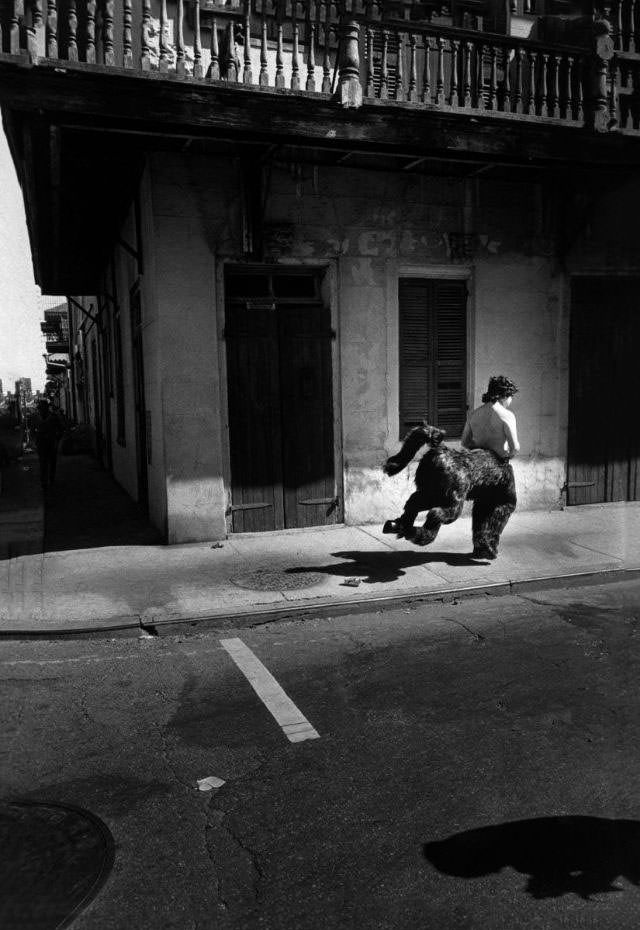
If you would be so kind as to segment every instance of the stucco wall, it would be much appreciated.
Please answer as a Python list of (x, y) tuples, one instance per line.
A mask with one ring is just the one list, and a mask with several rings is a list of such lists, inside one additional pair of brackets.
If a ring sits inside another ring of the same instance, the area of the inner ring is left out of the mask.
[[(160, 421), (164, 436), (164, 464), (166, 487), (166, 514), (168, 543), (224, 537), (226, 531), (221, 436), (221, 412), (214, 252), (210, 240), (209, 209), (218, 212), (219, 206), (203, 189), (209, 172), (193, 177), (189, 160), (158, 158), (151, 159), (150, 171), (155, 293), (158, 333)], [(221, 174), (216, 170), (222, 189), (229, 189)], [(224, 229), (224, 219), (218, 214), (218, 226)]]
[[(340, 404), (346, 522), (379, 521), (395, 512), (411, 489), (411, 470), (392, 480), (381, 475), (381, 463), (398, 446), (397, 283), (400, 273), (459, 275), (469, 281), (469, 406), (478, 404), (490, 373), (506, 372), (522, 386), (515, 404), (523, 448), (516, 464), (522, 508), (559, 505), (565, 476), (568, 335), (566, 277), (554, 261), (545, 217), (544, 192), (531, 184), (404, 176), (393, 173), (274, 165), (267, 176), (264, 222), (265, 261), (314, 263), (334, 267), (337, 284), (334, 312), (340, 325), (334, 363), (340, 373)], [(194, 156), (156, 155), (151, 163), (156, 294), (163, 358), (162, 392), (170, 540), (212, 537), (224, 533), (226, 434), (224, 367), (220, 382), (218, 361), (225, 358), (218, 336), (225, 314), (219, 266), (226, 260), (243, 260), (238, 166), (230, 160)], [(465, 232), (467, 255), (456, 253), (455, 235)]]

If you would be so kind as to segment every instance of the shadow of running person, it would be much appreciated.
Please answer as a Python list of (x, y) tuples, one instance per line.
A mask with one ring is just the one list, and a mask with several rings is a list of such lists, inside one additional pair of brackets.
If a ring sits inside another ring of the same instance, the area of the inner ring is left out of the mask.
[(611, 883), (620, 876), (637, 886), (640, 882), (640, 822), (629, 820), (614, 820), (585, 816), (558, 816), (510, 822), (476, 829), (453, 835), (445, 840), (430, 842), (424, 845), (425, 858), (440, 872), (456, 877), (473, 878), (498, 873), (507, 866), (530, 877), (524, 890), (535, 899), (554, 898), (573, 893), (588, 901), (595, 894), (623, 890)]
[(350, 560), (336, 564), (316, 566), (299, 566), (287, 569), (287, 573), (293, 574), (314, 572), (348, 578), (356, 577), (366, 584), (388, 583), (396, 580), (406, 574), (406, 569), (413, 567), (428, 567), (429, 563), (443, 562), (453, 566), (477, 566), (483, 564), (469, 555), (457, 553), (420, 553), (387, 551), (381, 552), (373, 552), (353, 550), (330, 553), (333, 558), (340, 558)]

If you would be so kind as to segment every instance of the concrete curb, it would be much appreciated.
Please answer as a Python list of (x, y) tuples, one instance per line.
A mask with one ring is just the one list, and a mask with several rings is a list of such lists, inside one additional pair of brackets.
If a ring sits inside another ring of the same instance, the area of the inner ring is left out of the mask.
[(299, 621), (360, 614), (376, 608), (393, 609), (417, 603), (433, 603), (482, 596), (503, 596), (543, 590), (560, 586), (574, 587), (640, 579), (640, 568), (613, 568), (478, 585), (458, 586), (432, 591), (414, 591), (386, 596), (374, 595), (366, 598), (328, 601), (320, 604), (292, 604), (288, 606), (152, 620), (135, 615), (106, 618), (93, 626), (61, 627), (44, 630), (32, 629), (0, 630), (0, 640), (32, 640), (137, 638), (144, 634), (158, 636), (235, 629), (250, 629), (281, 621)]

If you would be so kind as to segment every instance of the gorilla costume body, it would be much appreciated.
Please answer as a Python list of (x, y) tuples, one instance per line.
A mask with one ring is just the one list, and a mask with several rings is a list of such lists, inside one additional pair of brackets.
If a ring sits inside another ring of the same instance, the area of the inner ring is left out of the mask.
[[(389, 476), (395, 475), (405, 468), (421, 447), (426, 444), (431, 446), (419, 462), (415, 477), (416, 490), (406, 502), (402, 516), (384, 523), (383, 532), (398, 534), (419, 545), (427, 545), (435, 540), (441, 525), (453, 522), (461, 515), (465, 499), (473, 500), (472, 521), (473, 555), (477, 558), (496, 559), (501, 534), (516, 506), (515, 481), (512, 466), (493, 452), (484, 449), (454, 450), (443, 444), (444, 431), (426, 424), (412, 429), (405, 439), (400, 452), (386, 460), (383, 470)], [(417, 529), (413, 527), (419, 511), (428, 511), (424, 525)]]

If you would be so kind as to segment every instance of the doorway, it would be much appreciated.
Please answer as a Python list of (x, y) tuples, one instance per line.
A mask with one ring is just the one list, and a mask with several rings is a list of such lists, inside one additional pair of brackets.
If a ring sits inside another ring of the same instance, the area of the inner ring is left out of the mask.
[(231, 473), (231, 528), (233, 532), (262, 531), (333, 524), (341, 520), (341, 507), (336, 488), (333, 418), (332, 337), (330, 311), (321, 297), (321, 273), (307, 269), (275, 269), (257, 268), (228, 269), (225, 277), (227, 369)]
[(568, 450), (567, 503), (576, 505), (640, 499), (640, 435), (637, 429), (637, 404), (640, 393), (640, 369), (637, 358), (637, 348), (640, 343), (640, 277), (574, 277), (572, 284), (570, 339), (569, 437)]

